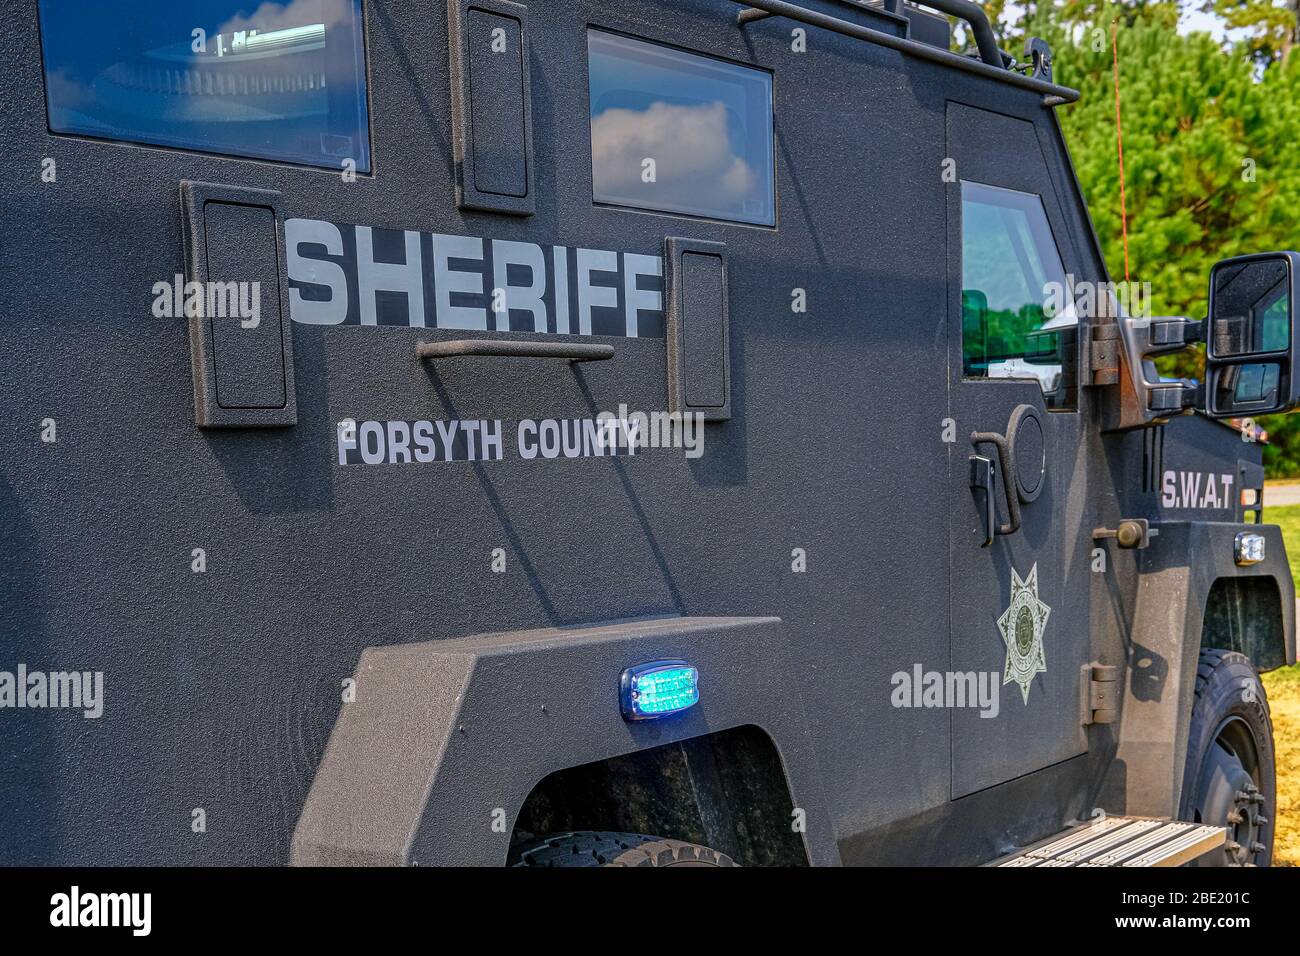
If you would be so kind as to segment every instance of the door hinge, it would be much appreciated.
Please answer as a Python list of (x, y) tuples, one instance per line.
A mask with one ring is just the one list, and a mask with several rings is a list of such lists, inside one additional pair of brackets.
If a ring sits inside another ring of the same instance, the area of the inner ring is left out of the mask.
[(1082, 724), (1086, 726), (1093, 724), (1107, 724), (1115, 722), (1118, 717), (1119, 694), (1121, 689), (1119, 678), (1120, 670), (1118, 666), (1098, 664), (1095, 662), (1081, 666), (1081, 688)]
[(1120, 329), (1115, 322), (1091, 326), (1088, 360), (1090, 376), (1089, 381), (1092, 386), (1113, 385), (1119, 383), (1120, 369)]

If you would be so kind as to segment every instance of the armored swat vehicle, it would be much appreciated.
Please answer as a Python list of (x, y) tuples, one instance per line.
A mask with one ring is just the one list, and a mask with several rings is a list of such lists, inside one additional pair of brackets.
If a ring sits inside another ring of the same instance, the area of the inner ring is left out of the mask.
[[(1050, 50), (1036, 41), (1023, 62), (1001, 51), (983, 12), (964, 0), (869, 5), (843, 0), (532, 0), (201, 2), (35, 0), (9, 6), (1, 39), (4, 83), (3, 491), (0, 859), (9, 864), (757, 864), (1269, 862), (1275, 789), (1270, 720), (1257, 672), (1295, 661), (1295, 598), (1279, 529), (1263, 522), (1261, 450), (1246, 419), (1295, 406), (1296, 256), (1276, 253), (1220, 263), (1204, 321), (1144, 316), (1115, 296), (1055, 117), (1077, 94), (1052, 82)], [(1204, 383), (1161, 380), (1151, 357), (1206, 342)], [(977, 52), (954, 53), (948, 14), (963, 22)]]

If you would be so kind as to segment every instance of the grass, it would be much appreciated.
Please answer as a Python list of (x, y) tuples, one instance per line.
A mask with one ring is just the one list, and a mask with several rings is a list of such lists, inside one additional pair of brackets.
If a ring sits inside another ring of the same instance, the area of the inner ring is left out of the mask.
[(1287, 551), (1291, 561), (1291, 573), (1296, 585), (1297, 593), (1300, 594), (1300, 543), (1300, 505), (1279, 507), (1266, 507), (1264, 511), (1265, 523), (1280, 525)]
[[(1300, 866), (1300, 664), (1271, 671), (1262, 677), (1273, 720), (1278, 793), (1274, 853), (1274, 865)], [(1300, 580), (1296, 577), (1300, 566), (1300, 505), (1265, 509), (1265, 521), (1280, 526), (1291, 563), (1291, 572), (1300, 594)]]

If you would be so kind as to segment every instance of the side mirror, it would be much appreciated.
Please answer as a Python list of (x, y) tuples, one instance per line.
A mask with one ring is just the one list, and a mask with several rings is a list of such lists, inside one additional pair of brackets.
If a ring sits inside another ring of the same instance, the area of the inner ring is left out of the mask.
[(1212, 268), (1206, 336), (1206, 412), (1213, 418), (1232, 418), (1286, 412), (1300, 406), (1300, 388), (1295, 376), (1297, 345), (1294, 320), (1300, 289), (1300, 253), (1284, 252), (1243, 256), (1221, 261)]

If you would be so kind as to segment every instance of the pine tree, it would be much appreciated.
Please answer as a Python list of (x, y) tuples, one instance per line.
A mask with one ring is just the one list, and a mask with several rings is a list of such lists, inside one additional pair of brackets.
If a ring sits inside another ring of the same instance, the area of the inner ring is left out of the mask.
[[(1149, 284), (1154, 315), (1205, 316), (1210, 269), (1217, 260), (1235, 255), (1300, 246), (1300, 60), (1287, 57), (1279, 9), (1261, 0), (1247, 0), (1260, 27), (1251, 39), (1226, 49), (1207, 34), (1178, 35), (1176, 5), (1166, 2), (1098, 3), (1090, 0), (1035, 4), (1027, 22), (1003, 31), (1004, 46), (1019, 55), (1025, 33), (1045, 37), (1054, 49), (1055, 81), (1082, 91), (1081, 102), (1057, 110), (1113, 280), (1124, 278), (1111, 30), (1114, 21), (1119, 50), (1129, 254), (1132, 280)], [(1266, 458), (1273, 473), (1300, 474), (1300, 419), (1300, 415), (1263, 421), (1271, 433)], [(1182, 355), (1160, 363), (1167, 374), (1201, 378), (1203, 357)], [(1005, 6), (990, 11), (1006, 20)], [(1285, 22), (1295, 29), (1294, 8)]]

